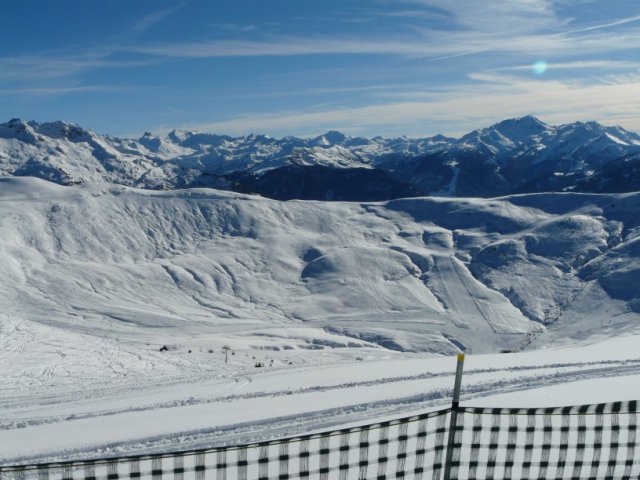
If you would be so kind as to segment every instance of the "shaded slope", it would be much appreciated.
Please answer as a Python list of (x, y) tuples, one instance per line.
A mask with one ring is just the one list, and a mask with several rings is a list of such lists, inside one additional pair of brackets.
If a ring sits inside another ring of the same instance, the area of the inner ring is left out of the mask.
[(238, 191), (249, 193), (258, 193), (263, 196), (279, 200), (301, 199), (306, 200), (341, 201), (375, 201), (386, 200), (403, 197), (415, 197), (422, 193), (408, 182), (402, 182), (383, 170), (360, 168), (338, 169), (322, 166), (306, 166), (292, 165), (271, 170), (260, 176), (246, 174), (230, 175), (224, 177), (238, 184)]

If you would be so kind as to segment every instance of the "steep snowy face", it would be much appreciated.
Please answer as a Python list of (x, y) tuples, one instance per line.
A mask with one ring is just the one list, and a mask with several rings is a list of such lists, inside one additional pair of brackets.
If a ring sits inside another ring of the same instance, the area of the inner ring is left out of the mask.
[[(488, 196), (515, 193), (571, 190), (580, 182), (592, 175), (594, 171), (615, 160), (640, 148), (640, 137), (619, 127), (606, 127), (595, 122), (567, 124), (555, 127), (548, 125), (533, 117), (529, 116), (503, 121), (490, 127), (472, 132), (459, 140), (455, 146), (445, 152), (445, 156), (456, 159), (456, 169), (464, 174), (457, 180), (456, 191), (466, 195)], [(481, 189), (470, 190), (469, 182), (484, 183)], [(484, 182), (482, 171), (473, 169), (479, 164), (484, 165)], [(472, 173), (467, 180), (464, 175), (467, 171)], [(496, 178), (487, 182), (492, 172)], [(497, 185), (493, 191), (490, 186), (491, 182)]]
[(489, 127), (474, 131), (462, 137), (457, 143), (468, 148), (479, 148), (483, 147), (499, 160), (503, 160), (517, 156), (529, 150), (544, 148), (546, 139), (555, 136), (555, 129), (532, 116), (523, 117), (505, 120)]
[(90, 132), (75, 124), (61, 121), (57, 121), (55, 122), (45, 123), (41, 124), (36, 122), (30, 122), (30, 126), (38, 133), (53, 139), (60, 139), (64, 138), (74, 142), (83, 141), (87, 141), (91, 136)]
[(26, 122), (20, 119), (12, 119), (3, 124), (0, 124), (0, 138), (10, 140), (14, 139), (26, 143), (34, 143), (41, 139), (38, 138), (33, 128)]
[[(622, 157), (640, 151), (640, 136), (618, 127), (606, 127), (594, 122), (550, 126), (531, 116), (502, 121), (492, 126), (474, 131), (457, 140), (439, 135), (433, 137), (414, 139), (403, 137), (392, 139), (350, 137), (334, 130), (310, 139), (287, 137), (279, 139), (253, 134), (235, 138), (227, 136), (179, 130), (157, 135), (148, 132), (136, 140), (102, 136), (73, 124), (64, 122), (41, 123), (12, 120), (0, 126), (0, 175), (33, 176), (62, 184), (106, 182), (151, 189), (167, 189), (206, 186), (267, 195), (271, 192), (280, 192), (275, 198), (312, 198), (321, 200), (354, 198), (374, 200), (397, 198), (389, 195), (408, 196), (423, 195), (488, 197), (514, 193), (569, 190), (590, 185), (586, 180), (595, 172)], [(337, 180), (343, 170), (353, 170), (359, 181), (351, 184), (353, 195), (337, 185), (328, 184), (322, 189), (314, 188), (312, 192), (281, 188), (279, 178), (288, 177), (300, 184), (313, 175), (316, 167), (333, 169)], [(378, 170), (373, 174), (358, 175), (361, 169)], [(273, 171), (274, 185), (263, 176)], [(614, 178), (599, 184), (625, 183)], [(390, 181), (395, 188), (385, 188)], [(612, 175), (618, 170), (607, 170)]]
[(640, 276), (638, 194), (616, 195), (551, 194), (518, 196), (492, 200), (419, 198), (377, 203), (282, 202), (205, 189), (153, 192), (103, 184), (63, 187), (33, 179), (0, 180), (0, 260), (5, 267), (0, 282), (0, 306), (5, 315), (85, 335), (99, 335), (124, 341), (170, 337), (178, 343), (203, 337), (271, 348), (361, 348), (448, 353), (463, 349), (472, 352), (513, 350), (553, 340), (563, 342), (599, 337), (605, 327), (610, 336), (633, 327), (639, 316), (640, 294), (629, 286)]
[[(539, 156), (538, 162), (555, 160), (562, 167), (566, 170), (580, 170), (597, 168), (611, 160), (615, 159), (640, 147), (640, 137), (634, 133), (625, 131), (618, 127), (606, 127), (595, 122), (584, 123), (578, 122), (573, 124), (557, 127), (557, 135), (550, 140), (544, 153)], [(567, 162), (564, 166), (562, 162)]]
[(577, 184), (575, 191), (602, 193), (607, 192), (625, 192), (640, 191), (640, 154), (625, 155), (619, 159), (606, 164), (584, 180)]
[(537, 139), (542, 138), (546, 135), (552, 134), (554, 128), (529, 114), (527, 116), (509, 119), (505, 120), (494, 125), (492, 128), (511, 140), (513, 142), (527, 143)]
[(65, 185), (84, 183), (105, 182), (131, 184), (142, 174), (154, 168), (154, 162), (145, 148), (138, 144), (98, 135), (73, 124), (62, 122), (42, 123), (14, 120), (0, 125), (0, 176), (33, 176)]

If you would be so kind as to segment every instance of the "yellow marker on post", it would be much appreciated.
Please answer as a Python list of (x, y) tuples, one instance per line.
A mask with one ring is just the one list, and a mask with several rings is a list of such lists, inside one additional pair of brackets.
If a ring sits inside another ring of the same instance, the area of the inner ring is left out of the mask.
[(465, 356), (464, 352), (457, 355), (457, 364), (453, 395), (452, 404), (452, 409), (457, 409), (459, 402), (460, 393), (462, 377)]

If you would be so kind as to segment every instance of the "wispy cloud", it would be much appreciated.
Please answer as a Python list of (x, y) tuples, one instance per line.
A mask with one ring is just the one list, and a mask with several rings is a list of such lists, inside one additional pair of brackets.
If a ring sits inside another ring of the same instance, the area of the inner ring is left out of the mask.
[(601, 53), (612, 50), (636, 49), (640, 47), (640, 35), (593, 35), (577, 38), (554, 34), (521, 36), (514, 39), (491, 34), (473, 35), (466, 33), (449, 35), (449, 38), (435, 38), (435, 32), (426, 32), (422, 38), (398, 38), (375, 40), (351, 38), (321, 37), (281, 37), (264, 40), (228, 40), (166, 44), (135, 47), (131, 51), (152, 55), (181, 58), (205, 58), (322, 55), (346, 55), (350, 54), (371, 55), (396, 55), (411, 58), (449, 58), (456, 56), (495, 51), (538, 55), (542, 52), (548, 54), (575, 54), (578, 48), (581, 54)]
[(586, 32), (595, 30), (606, 29), (626, 24), (640, 21), (640, 15), (637, 15), (629, 17), (623, 18), (610, 22), (594, 25), (578, 29), (572, 30), (567, 33), (575, 33)]
[(328, 87), (308, 88), (296, 90), (284, 90), (258, 93), (224, 94), (224, 98), (266, 98), (277, 97), (304, 96), (321, 95), (347, 93), (370, 93), (394, 91), (412, 88), (419, 88), (422, 84), (405, 84), (393, 83), (395, 84), (377, 85), (365, 85), (345, 87)]
[(232, 57), (317, 55), (322, 54), (387, 54), (410, 55), (418, 53), (413, 42), (374, 40), (317, 36), (313, 37), (300, 37), (289, 36), (273, 38), (266, 40), (220, 40), (154, 45), (132, 48), (135, 52), (162, 56), (186, 58), (209, 58)]
[(124, 60), (110, 58), (112, 52), (100, 51), (88, 51), (79, 55), (68, 55), (64, 53), (56, 52), (0, 58), (0, 81), (14, 81), (37, 80), (49, 78), (58, 78), (72, 76), (90, 69), (103, 68), (123, 68), (145, 66), (154, 62), (150, 59), (140, 60)]
[[(115, 44), (88, 49), (83, 53), (71, 55), (64, 52), (49, 52), (33, 55), (0, 58), (0, 80), (35, 78), (47, 78), (71, 76), (87, 70), (103, 68), (144, 66), (164, 58), (210, 59), (234, 57), (276, 57), (320, 55), (376, 55), (397, 56), (409, 59), (423, 58), (441, 61), (467, 55), (494, 52), (532, 56), (585, 56), (640, 48), (640, 36), (637, 29), (616, 29), (640, 20), (640, 16), (625, 17), (601, 24), (569, 29), (567, 19), (559, 19), (550, 0), (493, 0), (489, 2), (478, 2), (474, 0), (405, 0), (413, 9), (399, 9), (385, 14), (419, 18), (418, 12), (446, 20), (446, 29), (434, 29), (409, 24), (403, 32), (391, 36), (323, 35), (263, 35), (250, 39), (213, 39), (198, 41), (141, 44), (132, 40), (129, 45)], [(179, 3), (145, 15), (135, 23), (133, 30), (141, 32), (151, 28), (186, 5)], [(244, 25), (236, 23), (211, 24), (241, 37), (255, 30), (255, 25)], [(146, 61), (121, 61), (113, 60), (121, 53), (147, 55)], [(554, 63), (554, 68), (580, 68), (578, 60), (572, 65), (567, 61)], [(600, 32), (604, 29), (614, 29), (615, 31)]]
[[(585, 60), (581, 61), (554, 62), (548, 63), (548, 69), (553, 70), (596, 69), (614, 70), (621, 69), (636, 69), (640, 68), (640, 62), (632, 61), (597, 60)], [(521, 65), (497, 68), (496, 71), (531, 71), (533, 65), (530, 64), (526, 65)]]
[(396, 17), (414, 20), (419, 19), (446, 21), (452, 20), (453, 16), (449, 11), (438, 8), (431, 7), (427, 8), (423, 5), (421, 5), (422, 8), (403, 9), (380, 12), (372, 12), (379, 16)]
[(132, 30), (136, 32), (143, 32), (151, 28), (184, 7), (187, 3), (180, 3), (150, 13), (137, 20), (137, 22), (133, 25)]
[(80, 85), (82, 86), (54, 87), (39, 87), (17, 88), (0, 88), (0, 96), (6, 95), (53, 96), (82, 93), (113, 92), (131, 90), (132, 87), (126, 86), (102, 85)]
[[(477, 75), (472, 82), (442, 91), (429, 93), (424, 91), (406, 92), (404, 97), (414, 99), (404, 101), (348, 108), (335, 108), (312, 112), (289, 111), (266, 114), (247, 114), (223, 121), (189, 126), (196, 129), (234, 134), (253, 132), (273, 133), (274, 126), (281, 130), (293, 133), (311, 131), (318, 133), (334, 127), (349, 132), (366, 129), (388, 131), (391, 126), (408, 132), (415, 131), (415, 125), (428, 122), (443, 126), (443, 131), (436, 130), (424, 133), (458, 134), (460, 128), (472, 128), (508, 117), (532, 113), (552, 122), (567, 122), (582, 119), (594, 119), (606, 122), (624, 120), (625, 127), (640, 130), (640, 119), (637, 115), (637, 105), (628, 100), (636, 97), (640, 87), (640, 78), (626, 78), (614, 84), (599, 82), (587, 84), (571, 81), (546, 81), (526, 80), (516, 77)], [(446, 127), (454, 124), (457, 128), (452, 131)], [(414, 101), (422, 97), (427, 99)]]
[(213, 23), (209, 25), (215, 29), (227, 31), (232, 32), (239, 32), (241, 33), (253, 31), (258, 29), (258, 25), (249, 24), (227, 23)]
[(480, 2), (473, 0), (459, 0), (454, 2), (447, 0), (408, 0), (408, 3), (421, 6), (429, 11), (447, 12), (454, 23), (459, 29), (469, 32), (524, 34), (535, 32), (557, 30), (562, 28), (566, 25), (566, 21), (559, 18), (556, 14), (552, 0), (493, 0), (489, 2)]
[(168, 44), (134, 48), (134, 52), (163, 57), (186, 58), (212, 58), (329, 55), (378, 55), (399, 56), (409, 59), (430, 59), (440, 61), (458, 57), (484, 53), (502, 53), (533, 57), (546, 57), (574, 55), (597, 55), (609, 52), (631, 50), (640, 48), (640, 34), (600, 35), (583, 35), (579, 38), (556, 34), (521, 36), (517, 38), (505, 38), (493, 35), (480, 35), (458, 34), (446, 41), (438, 40), (430, 33), (421, 39), (400, 39), (373, 40), (329, 37), (284, 37), (262, 41), (218, 41), (191, 43)]
[(74, 77), (91, 70), (110, 68), (131, 68), (147, 66), (158, 61), (150, 58), (136, 60), (124, 59), (118, 55), (123, 49), (123, 45), (126, 41), (149, 29), (184, 7), (186, 3), (182, 2), (150, 13), (137, 20), (128, 33), (111, 36), (107, 41), (100, 45), (86, 46), (76, 46), (66, 49), (43, 51), (10, 56), (0, 57), (0, 84), (29, 82), (50, 79)]
[[(490, 2), (434, 0), (413, 0), (414, 8), (382, 12), (387, 16), (405, 17), (408, 22), (400, 33), (393, 36), (379, 37), (348, 35), (263, 36), (250, 39), (214, 39), (190, 42), (139, 45), (132, 48), (134, 52), (164, 57), (201, 58), (319, 55), (393, 55), (411, 58), (434, 58), (441, 59), (486, 52), (499, 52), (538, 55), (586, 55), (611, 51), (640, 48), (640, 38), (636, 29), (618, 28), (640, 20), (640, 16), (623, 17), (605, 23), (577, 28), (572, 26), (573, 18), (559, 18), (551, 0), (494, 0)], [(410, 20), (434, 17), (442, 20), (436, 29)]]

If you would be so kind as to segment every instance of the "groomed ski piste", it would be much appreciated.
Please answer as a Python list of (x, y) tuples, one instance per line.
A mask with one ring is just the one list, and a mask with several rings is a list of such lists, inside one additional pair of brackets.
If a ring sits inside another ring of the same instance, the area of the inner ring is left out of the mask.
[[(403, 416), (449, 406), (457, 351), (467, 352), (462, 403), (480, 406), (554, 406), (640, 399), (638, 313), (640, 194), (603, 195), (543, 194), (487, 199), (424, 198), (374, 203), (283, 202), (207, 189), (155, 192), (104, 184), (64, 187), (29, 178), (0, 179), (0, 374), (0, 464), (13, 464), (180, 450), (270, 439)], [(227, 364), (223, 347), (229, 347)]]

